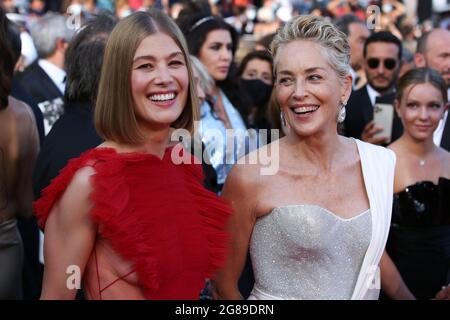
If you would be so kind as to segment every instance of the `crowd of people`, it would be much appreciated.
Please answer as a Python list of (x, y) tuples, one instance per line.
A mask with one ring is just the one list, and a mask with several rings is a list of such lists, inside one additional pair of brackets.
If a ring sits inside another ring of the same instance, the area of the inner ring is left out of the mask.
[(0, 299), (276, 299), (450, 299), (450, 120), (448, 116), (450, 87), (450, 34), (447, 7), (438, 1), (288, 1), (274, 0), (256, 1), (159, 0), (99, 1), (1, 0), (0, 15)]

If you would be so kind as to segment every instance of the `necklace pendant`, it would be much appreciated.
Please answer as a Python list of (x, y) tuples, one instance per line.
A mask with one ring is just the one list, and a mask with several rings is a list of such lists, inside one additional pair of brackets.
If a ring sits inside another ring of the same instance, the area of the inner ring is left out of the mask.
[(420, 166), (424, 166), (425, 164), (425, 160), (420, 160), (419, 162)]

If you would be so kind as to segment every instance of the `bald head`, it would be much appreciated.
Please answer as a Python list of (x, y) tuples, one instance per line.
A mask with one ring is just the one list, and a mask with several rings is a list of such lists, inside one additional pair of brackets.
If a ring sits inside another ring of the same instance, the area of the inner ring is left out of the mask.
[(445, 80), (449, 88), (450, 86), (450, 31), (443, 29), (435, 29), (423, 35), (419, 40), (415, 57), (415, 63), (417, 67), (429, 67), (438, 71)]

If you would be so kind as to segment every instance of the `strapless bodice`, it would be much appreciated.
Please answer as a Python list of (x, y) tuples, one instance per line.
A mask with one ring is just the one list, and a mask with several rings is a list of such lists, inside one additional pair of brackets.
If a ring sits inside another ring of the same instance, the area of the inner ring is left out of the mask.
[(430, 181), (419, 181), (394, 195), (392, 219), (389, 236), (386, 247), (388, 253), (395, 264), (407, 286), (417, 299), (432, 299), (443, 285), (447, 285), (450, 280), (450, 180), (441, 176), (437, 184)]
[(392, 223), (393, 226), (422, 228), (446, 226), (450, 226), (450, 179), (440, 177), (437, 185), (430, 181), (421, 181), (407, 187), (401, 192), (394, 194), (393, 204)]
[(276, 208), (256, 221), (250, 241), (250, 252), (254, 270), (255, 286), (250, 298), (255, 299), (274, 298), (285, 299), (350, 299), (352, 295), (367, 249), (371, 240), (372, 226), (370, 209), (352, 218), (346, 219), (341, 218), (328, 210), (314, 205), (293, 205)]

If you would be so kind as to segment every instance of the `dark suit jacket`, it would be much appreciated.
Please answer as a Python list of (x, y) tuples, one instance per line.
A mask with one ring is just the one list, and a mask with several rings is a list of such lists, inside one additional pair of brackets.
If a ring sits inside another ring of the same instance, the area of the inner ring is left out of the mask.
[(448, 114), (447, 117), (444, 129), (440, 146), (448, 151), (450, 151), (450, 117)]
[(63, 95), (53, 81), (39, 65), (37, 61), (34, 61), (24, 72), (17, 75), (17, 80), (26, 92), (34, 101), (37, 104), (43, 115), (44, 124), (47, 129), (50, 129), (55, 122), (63, 113)]
[(17, 75), (17, 79), (29, 96), (34, 99), (35, 102), (39, 104), (40, 102), (52, 100), (59, 97), (63, 99), (63, 95), (61, 92), (52, 80), (39, 65), (37, 61), (36, 61), (24, 70), (25, 71)]
[(65, 112), (55, 123), (45, 139), (37, 160), (33, 176), (33, 185), (35, 197), (39, 197), (42, 189), (49, 185), (52, 179), (56, 177), (61, 169), (66, 166), (69, 159), (77, 157), (83, 152), (98, 145), (103, 141), (96, 132), (93, 122), (93, 115), (91, 106), (87, 103), (67, 103)]
[(31, 108), (35, 117), (36, 122), (39, 136), (40, 144), (42, 145), (44, 137), (45, 137), (44, 130), (43, 116), (41, 111), (33, 99), (26, 92), (23, 88), (21, 84), (16, 80), (18, 79), (13, 78), (11, 90), (11, 96), (28, 104)]
[[(347, 104), (346, 109), (346, 117), (344, 123), (344, 131), (346, 136), (361, 139), (361, 135), (367, 123), (373, 120), (374, 107), (372, 106), (367, 89), (367, 86), (364, 86), (357, 91), (353, 91)], [(403, 131), (403, 127), (400, 119), (394, 110), (394, 117), (392, 127), (391, 142), (392, 142), (400, 137)], [(393, 104), (395, 97), (395, 93), (391, 93), (377, 98), (377, 102), (382, 103)]]

